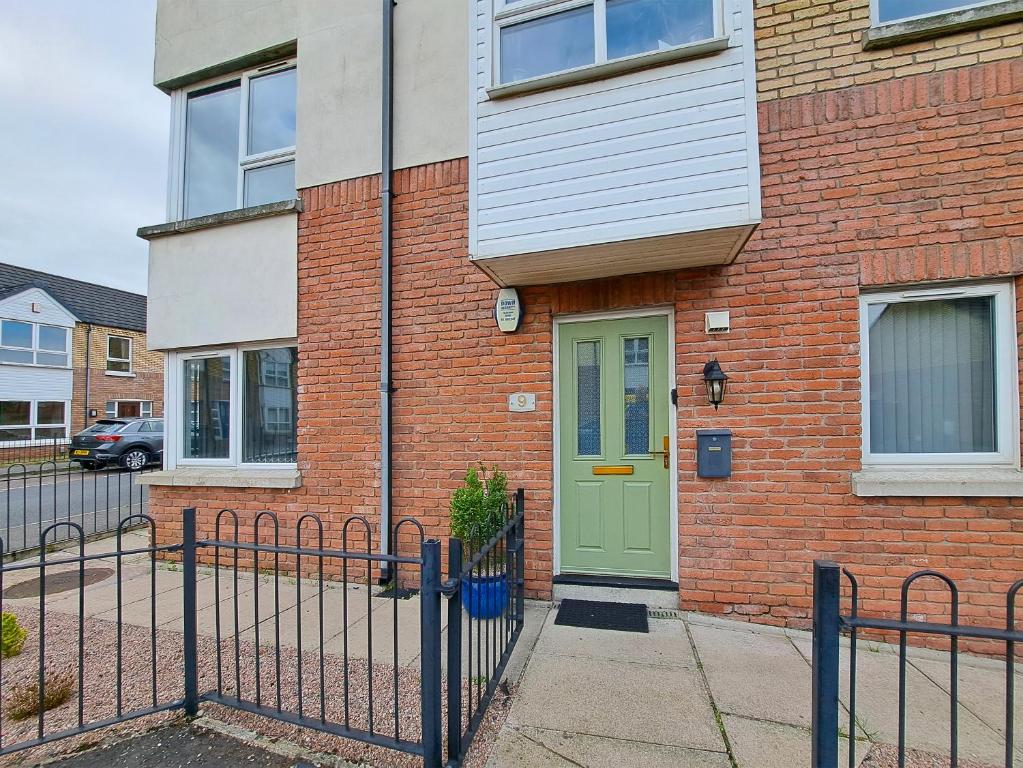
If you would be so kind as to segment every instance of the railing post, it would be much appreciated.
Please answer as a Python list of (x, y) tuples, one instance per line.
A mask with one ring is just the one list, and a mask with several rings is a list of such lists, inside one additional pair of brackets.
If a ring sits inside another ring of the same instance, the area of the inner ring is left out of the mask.
[(191, 507), (183, 509), (182, 530), (183, 604), (183, 614), (184, 645), (183, 649), (184, 669), (184, 707), (186, 716), (195, 716), (198, 712), (197, 628), (196, 571), (196, 508)]
[(462, 540), (451, 538), (448, 545), (448, 573), (451, 590), (447, 592), (448, 605), (447, 644), (447, 748), (449, 765), (456, 764), (462, 750), (462, 686), (461, 682), (462, 648), (462, 606), (461, 602), (462, 582), (461, 577), (463, 554)]
[(812, 768), (838, 768), (839, 715), (839, 659), (840, 569), (836, 562), (815, 560), (813, 566), (812, 708)]
[(421, 691), (423, 759), (424, 768), (441, 768), (442, 762), (441, 709), (441, 631), (440, 613), (441, 589), (440, 542), (432, 539), (422, 543), (421, 609)]
[(516, 492), (516, 517), (520, 519), (516, 526), (516, 542), (517, 548), (515, 560), (515, 616), (517, 629), (524, 625), (524, 594), (525, 572), (525, 527), (524, 514), (525, 510), (524, 489), (519, 487)]

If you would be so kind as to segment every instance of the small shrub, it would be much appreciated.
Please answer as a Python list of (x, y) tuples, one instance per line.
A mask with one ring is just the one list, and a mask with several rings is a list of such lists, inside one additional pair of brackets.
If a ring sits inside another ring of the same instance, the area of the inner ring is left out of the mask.
[[(40, 711), (40, 699), (38, 682), (27, 685), (13, 687), (9, 695), (7, 714), (13, 720), (18, 721), (27, 719), (38, 715)], [(75, 688), (75, 677), (70, 673), (55, 673), (47, 676), (44, 680), (44, 693), (42, 701), (42, 711), (48, 711), (68, 701), (74, 692)]]
[(22, 651), (27, 634), (26, 630), (21, 627), (15, 615), (4, 611), (0, 620), (0, 656), (7, 658), (19, 655)]
[(463, 483), (453, 494), (450, 505), (450, 520), (452, 536), (462, 540), (472, 553), (477, 551), (500, 532), (506, 521), (508, 480), (505, 474), (494, 467), (489, 477), (485, 466), (480, 463), (479, 470), (470, 466)]

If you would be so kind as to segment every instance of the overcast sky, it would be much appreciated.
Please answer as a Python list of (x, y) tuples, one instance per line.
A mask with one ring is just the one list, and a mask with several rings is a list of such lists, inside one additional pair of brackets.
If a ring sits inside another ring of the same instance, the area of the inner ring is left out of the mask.
[(146, 243), (134, 235), (139, 226), (164, 222), (169, 98), (152, 85), (155, 0), (0, 0), (0, 262), (11, 263), (140, 292), (146, 289)]

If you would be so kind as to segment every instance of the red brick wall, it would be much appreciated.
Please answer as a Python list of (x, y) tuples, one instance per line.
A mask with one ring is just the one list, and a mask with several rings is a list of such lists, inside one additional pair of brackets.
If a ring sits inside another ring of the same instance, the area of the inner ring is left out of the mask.
[[(1003, 63), (761, 104), (764, 224), (731, 266), (522, 290), (527, 315), (518, 334), (499, 334), (491, 317), (497, 289), (467, 260), (467, 165), (464, 159), (400, 172), (395, 179), (394, 357), (395, 515), (417, 515), (434, 535), (446, 535), (446, 500), (470, 463), (498, 463), (527, 493), (527, 582), (533, 595), (549, 596), (552, 567), (552, 315), (642, 306), (675, 305), (677, 343), (681, 602), (683, 607), (752, 617), (778, 624), (806, 625), (810, 607), (810, 564), (816, 556), (834, 557), (864, 576), (868, 607), (891, 609), (901, 576), (922, 565), (941, 568), (962, 579), (966, 615), (998, 614), (1002, 589), (1023, 569), (1023, 543), (1016, 499), (867, 499), (851, 496), (850, 473), (860, 467), (858, 296), (860, 285), (1019, 273), (1023, 215), (1023, 62)], [(325, 514), (330, 542), (338, 544), (341, 520), (356, 513), (378, 520), (379, 228), (378, 181), (366, 178), (306, 190), (299, 226), (300, 465), (304, 486), (291, 492), (153, 488), (154, 505), (167, 520), (184, 504), (199, 504), (208, 531), (214, 511), (227, 505), (251, 514), (270, 506), (292, 521), (305, 510)], [(706, 426), (731, 427), (735, 434), (735, 475), (728, 481), (696, 479), (694, 430)], [(718, 413), (706, 404), (700, 372), (713, 355), (731, 377), (729, 397)], [(729, 307), (733, 331), (725, 337), (703, 333), (703, 311)], [(506, 395), (520, 390), (537, 393), (536, 413), (509, 414)]]

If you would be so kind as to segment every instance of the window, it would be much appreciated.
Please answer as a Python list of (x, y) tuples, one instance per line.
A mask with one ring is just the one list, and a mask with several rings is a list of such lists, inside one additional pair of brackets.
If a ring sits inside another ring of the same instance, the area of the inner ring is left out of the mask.
[(123, 400), (118, 401), (107, 401), (105, 407), (105, 414), (106, 418), (148, 418), (152, 417), (153, 405), (153, 401)]
[(873, 0), (874, 23), (882, 24), (929, 16), (955, 10), (980, 7), (991, 4), (995, 0), (987, 0), (980, 2), (969, 2), (969, 0)]
[(65, 367), (69, 365), (69, 328), (12, 320), (1, 320), (0, 325), (0, 363)]
[(106, 371), (113, 373), (131, 373), (132, 346), (132, 341), (129, 337), (113, 336), (112, 335), (107, 337), (107, 356)]
[(66, 439), (68, 435), (67, 417), (70, 409), (68, 403), (63, 401), (0, 401), (0, 442), (62, 439)]
[(181, 425), (180, 448), (175, 454), (184, 463), (209, 463), (227, 465), (265, 465), (294, 464), (297, 458), (297, 348), (293, 346), (241, 348), (193, 355), (183, 354), (177, 356), (182, 388), (178, 401), (181, 412), (177, 420)]
[(714, 38), (721, 28), (719, 0), (590, 0), (584, 3), (573, 0), (542, 4), (523, 0), (504, 0), (496, 15), (497, 83), (509, 83), (633, 56), (667, 50)]
[(182, 196), (181, 205), (184, 218), (189, 218), (294, 198), (296, 194), (294, 173), (296, 68), (286, 63), (245, 73), (214, 85), (196, 89), (184, 95), (184, 135)]
[(864, 375), (863, 451), (865, 464), (1000, 464), (1017, 462), (1018, 424), (1017, 359), (1011, 286), (994, 284), (864, 295), (861, 299), (861, 350)]

